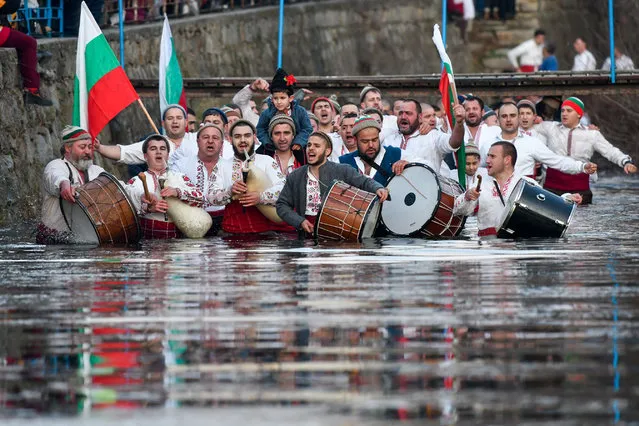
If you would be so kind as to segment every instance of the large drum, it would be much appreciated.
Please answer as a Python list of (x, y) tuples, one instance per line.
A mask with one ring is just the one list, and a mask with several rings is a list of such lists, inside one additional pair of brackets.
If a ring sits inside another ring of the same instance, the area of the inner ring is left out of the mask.
[(318, 212), (315, 224), (314, 232), (315, 238), (321, 238), (335, 240), (360, 241), (364, 238), (369, 238), (374, 235), (379, 217), (380, 204), (376, 195), (356, 188), (340, 181), (335, 181), (332, 185)]
[(139, 221), (133, 205), (126, 194), (123, 188), (115, 177), (103, 171), (98, 177), (76, 189), (76, 203), (71, 203), (60, 198), (61, 209), (68, 226), (74, 234), (74, 240), (79, 243), (98, 244), (102, 245), (109, 244), (130, 244), (137, 243), (141, 236)]
[(452, 237), (461, 233), (465, 222), (465, 216), (453, 214), (455, 198), (464, 192), (458, 183), (436, 173), (428, 166), (417, 163), (411, 163), (406, 166), (402, 174), (393, 176), (387, 185), (391, 199), (384, 202), (381, 211), (381, 220), (383, 224), (391, 233), (400, 236), (431, 237)]
[(563, 237), (571, 221), (577, 206), (574, 202), (565, 200), (561, 197), (550, 192), (539, 186), (525, 180), (521, 179), (516, 185), (508, 200), (500, 222), (498, 233), (498, 238), (520, 238), (543, 237), (558, 238)]

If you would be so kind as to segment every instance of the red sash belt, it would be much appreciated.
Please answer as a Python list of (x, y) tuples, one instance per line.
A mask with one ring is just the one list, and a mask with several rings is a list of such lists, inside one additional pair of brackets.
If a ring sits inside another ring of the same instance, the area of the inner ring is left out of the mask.
[(580, 173), (575, 175), (567, 174), (552, 168), (548, 168), (546, 174), (546, 179), (543, 187), (559, 191), (570, 192), (589, 191), (589, 176), (585, 173)]
[(520, 65), (520, 71), (526, 73), (530, 73), (535, 72), (535, 66), (533, 65)]
[(160, 220), (156, 220), (140, 217), (140, 223), (144, 239), (165, 239), (178, 238), (182, 235), (173, 222), (167, 222)]
[(492, 227), (484, 229), (478, 231), (478, 236), (482, 237), (485, 236), (490, 236), (497, 235), (497, 231), (496, 228)]
[(233, 201), (225, 207), (222, 225), (222, 230), (229, 233), (257, 233), (266, 232), (272, 230), (273, 223), (269, 220), (254, 206), (243, 208), (239, 201)]

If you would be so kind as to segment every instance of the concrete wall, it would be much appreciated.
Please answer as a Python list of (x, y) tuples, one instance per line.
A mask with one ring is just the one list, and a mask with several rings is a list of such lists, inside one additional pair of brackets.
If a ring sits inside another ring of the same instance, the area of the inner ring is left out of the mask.
[[(285, 52), (283, 59), (287, 71), (299, 75), (343, 75), (410, 74), (439, 72), (439, 60), (431, 40), (433, 24), (439, 20), (439, 3), (410, 0), (340, 0), (289, 6), (286, 10)], [(46, 163), (57, 156), (62, 128), (71, 121), (76, 47), (76, 39), (41, 40), (39, 48), (51, 51), (54, 57), (40, 67), (43, 91), (55, 101), (55, 108), (45, 108), (23, 105), (15, 50), (0, 48), (0, 186), (7, 197), (0, 197), (0, 224), (38, 217), (39, 209), (41, 172)], [(184, 77), (237, 76), (272, 76), (276, 64), (277, 46), (277, 8), (258, 9), (188, 18), (172, 23), (172, 29)], [(126, 70), (130, 78), (157, 78), (161, 23), (132, 26), (126, 28)], [(137, 139), (152, 130), (138, 107), (132, 106), (119, 115), (102, 133), (100, 138), (104, 143), (127, 142)], [(449, 47), (452, 52), (460, 52), (452, 57), (458, 72), (463, 72), (468, 62), (455, 27), (449, 31)], [(153, 117), (160, 116), (157, 98), (143, 99)], [(120, 51), (114, 29), (104, 32), (116, 53)]]

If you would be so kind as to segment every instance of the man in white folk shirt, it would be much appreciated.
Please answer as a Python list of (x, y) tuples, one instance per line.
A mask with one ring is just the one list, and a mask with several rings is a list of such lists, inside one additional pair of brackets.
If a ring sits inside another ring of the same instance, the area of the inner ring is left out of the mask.
[(75, 188), (96, 178), (100, 173), (105, 172), (103, 168), (93, 164), (93, 145), (90, 134), (80, 127), (72, 126), (66, 126), (62, 133), (61, 157), (48, 163), (43, 172), (42, 191), (42, 203), (41, 220), (37, 227), (36, 240), (37, 244), (65, 244), (73, 242), (72, 235), (63, 215), (60, 205), (60, 198), (75, 204)]
[(496, 126), (487, 126), (482, 119), (484, 112), (484, 103), (482, 99), (471, 95), (466, 97), (462, 105), (465, 111), (464, 130), (464, 144), (473, 143), (482, 151), (484, 145), (488, 144), (485, 149), (487, 151), (494, 140), (495, 136), (499, 134), (501, 130)]
[[(476, 215), (479, 229), (478, 233), (479, 237), (496, 236), (502, 215), (507, 201), (516, 185), (522, 177), (515, 173), (514, 165), (518, 160), (517, 150), (512, 143), (504, 141), (493, 143), (488, 152), (486, 162), (487, 173), (491, 178), (482, 183), (481, 190), (477, 191), (476, 186), (470, 187), (467, 191), (456, 198), (454, 208), (454, 214), (469, 216)], [(564, 198), (580, 203), (582, 197), (578, 194), (562, 194)]]
[(413, 99), (405, 99), (402, 103), (398, 115), (399, 138), (394, 134), (389, 135), (383, 142), (386, 147), (393, 146), (406, 151), (409, 156), (431, 167), (436, 173), (440, 173), (442, 162), (445, 155), (454, 152), (461, 146), (464, 133), (463, 121), (464, 115), (464, 109), (460, 104), (454, 107), (457, 123), (451, 135), (442, 132), (430, 126), (430, 122), (425, 123), (428, 127), (428, 132), (422, 135), (423, 127), (421, 120), (422, 111), (420, 103)]
[(173, 166), (173, 170), (188, 176), (197, 189), (204, 194), (204, 198), (203, 207), (211, 217), (213, 222), (206, 236), (212, 236), (216, 235), (221, 227), (222, 220), (224, 213), (224, 206), (220, 206), (211, 204), (206, 196), (209, 192), (211, 183), (217, 179), (222, 170), (228, 170), (231, 160), (222, 158), (221, 155), (224, 138), (224, 130), (218, 126), (209, 123), (205, 123), (198, 129), (197, 136), (198, 152), (196, 156), (183, 157), (177, 160)]
[(543, 50), (545, 39), (545, 32), (541, 29), (537, 29), (534, 34), (534, 38), (525, 41), (509, 51), (507, 55), (510, 62), (516, 71), (524, 73), (529, 73), (537, 71), (543, 60)]
[[(365, 109), (371, 107), (375, 108), (383, 112), (383, 105), (381, 91), (374, 86), (366, 85), (360, 93), (360, 109)], [(396, 133), (397, 131), (397, 116), (393, 115), (383, 115), (382, 131), (380, 135), (380, 139), (383, 143), (387, 134)], [(395, 103), (401, 103), (401, 99)]]
[[(169, 166), (171, 166), (176, 156), (182, 154), (184, 150), (191, 150), (190, 144), (197, 145), (195, 133), (187, 132), (187, 114), (183, 107), (177, 104), (171, 104), (166, 107), (162, 114), (162, 125), (168, 139), (170, 147)], [(142, 151), (142, 141), (126, 145), (106, 145), (99, 143), (96, 139), (95, 150), (103, 156), (121, 163), (129, 165), (140, 164), (145, 163), (144, 155)]]
[[(168, 170), (167, 165), (170, 147), (168, 139), (162, 135), (155, 134), (146, 138), (143, 142), (142, 148), (148, 169), (144, 173), (149, 194), (149, 198), (146, 197), (143, 184), (139, 176), (133, 177), (125, 187), (140, 219), (140, 225), (144, 239), (166, 239), (179, 238), (181, 234), (175, 224), (167, 214), (168, 204), (165, 198), (174, 197), (194, 207), (201, 207), (203, 203), (203, 193), (196, 188), (188, 177), (183, 174)], [(174, 186), (164, 186), (162, 180), (171, 177)]]
[[(226, 206), (222, 223), (222, 230), (229, 233), (246, 234), (267, 232), (277, 229), (277, 225), (268, 219), (255, 207), (259, 204), (274, 206), (285, 182), (285, 178), (274, 159), (268, 156), (255, 153), (256, 129), (251, 123), (245, 120), (239, 120), (233, 124), (229, 131), (233, 141), (234, 158), (230, 164), (225, 163), (218, 178), (210, 184), (208, 199), (211, 204), (222, 206)], [(242, 171), (247, 154), (253, 165), (266, 175), (270, 182), (271, 186), (260, 193), (255, 191), (249, 191), (243, 180)]]
[[(623, 168), (625, 174), (633, 174), (638, 171), (631, 157), (614, 146), (597, 130), (590, 130), (580, 124), (580, 120), (584, 113), (585, 109), (583, 102), (577, 97), (568, 97), (561, 105), (561, 123), (545, 121), (535, 126), (536, 130), (546, 138), (547, 146), (554, 152), (560, 155), (565, 155), (583, 162), (588, 162), (596, 151), (611, 162)], [(590, 189), (590, 180), (587, 174), (568, 175), (559, 170), (548, 168), (544, 187), (554, 193), (577, 192), (584, 196), (583, 204), (592, 203), (592, 193)]]
[(517, 106), (519, 114), (519, 124), (521, 133), (539, 139), (543, 142), (546, 141), (540, 137), (538, 133), (534, 128), (537, 117), (536, 111), (536, 107), (535, 103), (527, 99), (523, 99), (518, 102)]
[[(519, 131), (518, 107), (511, 102), (506, 102), (499, 108), (499, 122), (501, 133), (491, 142), (504, 141), (513, 143), (517, 149), (517, 161), (515, 165), (515, 174), (535, 178), (535, 164), (538, 162), (545, 166), (555, 168), (569, 175), (575, 175), (581, 173), (591, 174), (596, 172), (597, 168), (596, 164), (588, 162), (584, 162), (565, 156), (561, 156), (553, 152), (538, 139), (524, 134)], [(481, 150), (480, 148), (481, 157), (486, 160), (487, 156), (486, 144)]]
[[(339, 153), (343, 151), (343, 142), (339, 132), (335, 131), (335, 127), (337, 112), (334, 105), (329, 98), (323, 97), (318, 97), (313, 102), (311, 106), (311, 112), (318, 118), (319, 122), (318, 130), (328, 135), (332, 139), (333, 152)], [(339, 155), (333, 155), (332, 162), (339, 158)]]
[(340, 121), (340, 128), (339, 133), (343, 144), (332, 151), (329, 157), (329, 161), (338, 162), (341, 156), (357, 150), (357, 142), (355, 137), (352, 132), (354, 124), (358, 117), (356, 113), (348, 112), (350, 113), (343, 114)]

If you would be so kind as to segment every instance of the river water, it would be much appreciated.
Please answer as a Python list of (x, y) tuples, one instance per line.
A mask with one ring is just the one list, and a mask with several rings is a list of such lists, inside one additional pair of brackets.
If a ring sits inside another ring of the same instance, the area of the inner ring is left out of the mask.
[(380, 239), (358, 244), (315, 244), (282, 237), (144, 242), (139, 249), (47, 246), (33, 244), (28, 225), (0, 230), (0, 418), (4, 425), (118, 425), (286, 425), (489, 424), (629, 424), (639, 419), (639, 252), (636, 239), (639, 229), (639, 187), (635, 178), (602, 178), (595, 190), (595, 205), (579, 208), (566, 238), (559, 240), (478, 240), (469, 229), (457, 240)]

